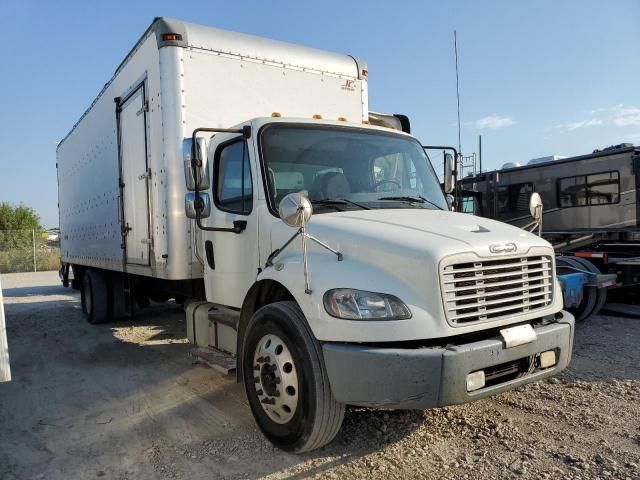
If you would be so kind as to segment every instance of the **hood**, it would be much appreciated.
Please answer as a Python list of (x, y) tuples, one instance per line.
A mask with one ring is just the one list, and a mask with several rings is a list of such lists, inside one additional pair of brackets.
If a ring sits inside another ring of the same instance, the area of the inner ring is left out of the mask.
[[(499, 254), (524, 255), (532, 246), (543, 246), (551, 248), (549, 243), (537, 236), (521, 229), (501, 222), (471, 215), (446, 211), (422, 209), (379, 209), (329, 213), (314, 215), (308, 225), (309, 232), (321, 240), (330, 240), (340, 243), (339, 247), (347, 251), (360, 247), (377, 245), (381, 248), (396, 247), (417, 252), (429, 253), (439, 259), (450, 254), (472, 251), (482, 257), (498, 258)], [(513, 244), (508, 249), (494, 248), (498, 245)], [(492, 245), (495, 251), (489, 250)]]

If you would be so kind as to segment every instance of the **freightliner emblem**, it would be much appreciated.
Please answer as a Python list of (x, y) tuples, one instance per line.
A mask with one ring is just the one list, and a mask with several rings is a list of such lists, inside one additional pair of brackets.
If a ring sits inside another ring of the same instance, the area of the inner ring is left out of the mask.
[(490, 245), (489, 248), (490, 252), (498, 254), (501, 253), (511, 253), (517, 251), (517, 247), (515, 243), (511, 242), (498, 242)]

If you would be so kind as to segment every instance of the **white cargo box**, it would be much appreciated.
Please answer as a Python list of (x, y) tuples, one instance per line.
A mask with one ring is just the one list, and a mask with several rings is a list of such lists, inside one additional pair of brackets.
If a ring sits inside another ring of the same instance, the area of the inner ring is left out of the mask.
[(315, 115), (334, 120), (341, 117), (359, 122), (368, 117), (366, 64), (352, 57), (159, 17), (150, 26), (88, 109), (57, 148), (62, 262), (176, 280), (202, 277), (202, 267), (193, 254), (193, 224), (184, 214), (184, 196), (186, 192), (183, 163), (183, 144), (197, 127), (230, 127), (256, 117), (270, 116), (275, 112), (287, 117), (309, 118)]

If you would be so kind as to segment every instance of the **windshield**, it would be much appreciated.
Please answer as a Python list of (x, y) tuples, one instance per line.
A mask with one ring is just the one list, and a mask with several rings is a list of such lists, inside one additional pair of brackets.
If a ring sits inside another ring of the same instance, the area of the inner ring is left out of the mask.
[(276, 209), (283, 196), (293, 192), (303, 192), (313, 202), (315, 212), (355, 209), (399, 208), (425, 208), (446, 210), (447, 206), (438, 180), (428, 158), (419, 143), (409, 137), (389, 133), (328, 126), (273, 125), (262, 132), (261, 147), (267, 180), (267, 189)]

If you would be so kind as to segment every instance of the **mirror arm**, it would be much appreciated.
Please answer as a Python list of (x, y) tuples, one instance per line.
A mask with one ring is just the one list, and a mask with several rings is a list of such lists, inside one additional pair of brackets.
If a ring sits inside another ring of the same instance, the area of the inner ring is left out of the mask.
[(302, 229), (300, 227), (296, 232), (286, 243), (272, 252), (269, 256), (266, 262), (265, 267), (266, 268), (273, 266), (273, 261), (286, 247), (290, 245), (293, 240), (302, 233)]
[(233, 227), (228, 228), (224, 227), (208, 227), (203, 225), (200, 218), (199, 214), (200, 210), (195, 210), (198, 214), (196, 219), (196, 223), (199, 228), (204, 231), (215, 232), (229, 232), (238, 234), (247, 229), (247, 220), (235, 220), (233, 223)]
[(459, 158), (459, 154), (456, 148), (451, 146), (435, 145), (422, 145), (423, 150), (449, 150), (453, 152), (454, 162), (452, 172), (454, 189), (453, 187), (454, 198), (453, 207), (454, 212), (457, 207), (459, 202), (458, 193), (457, 182), (458, 184), (457, 171)]
[(223, 133), (241, 133), (246, 140), (251, 137), (251, 127), (247, 125), (240, 129), (210, 128), (204, 127), (194, 129), (192, 133), (191, 154), (191, 163), (193, 171), (195, 186), (195, 192), (196, 225), (203, 231), (218, 232), (230, 232), (238, 234), (247, 228), (247, 220), (234, 220), (233, 227), (229, 228), (208, 227), (203, 225), (201, 215), (203, 207), (200, 195), (200, 190), (198, 170), (202, 165), (202, 160), (197, 153), (201, 153), (196, 149), (197, 135), (200, 132)]
[(442, 146), (426, 145), (422, 145), (423, 150), (449, 150), (453, 151), (454, 155), (454, 159), (458, 160), (458, 153), (456, 148), (449, 146)]

